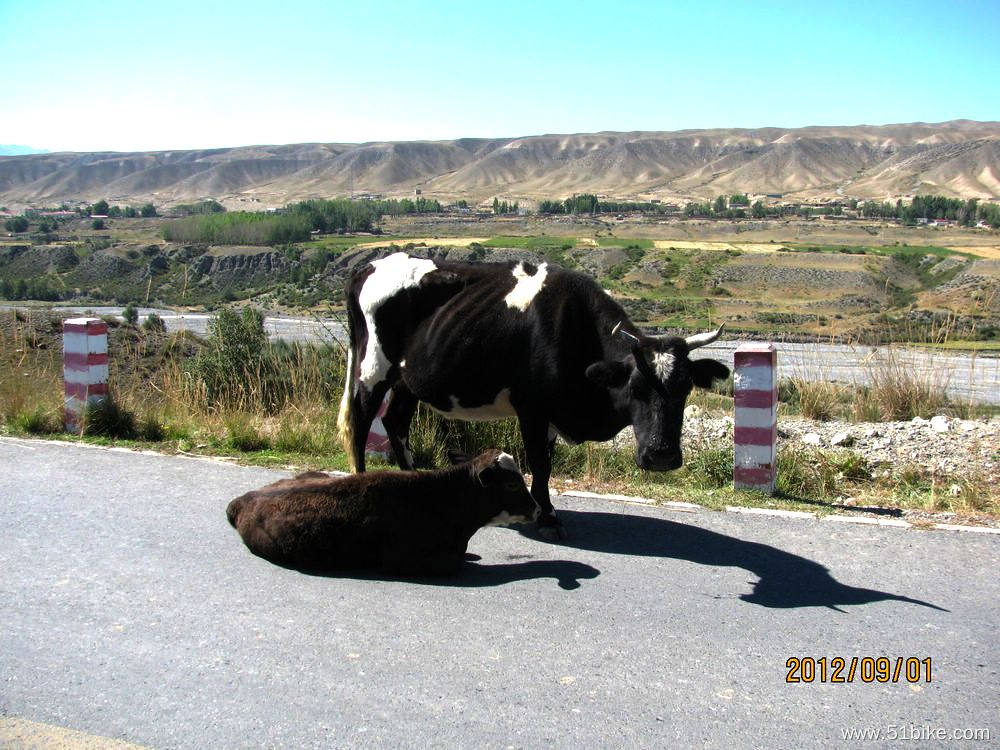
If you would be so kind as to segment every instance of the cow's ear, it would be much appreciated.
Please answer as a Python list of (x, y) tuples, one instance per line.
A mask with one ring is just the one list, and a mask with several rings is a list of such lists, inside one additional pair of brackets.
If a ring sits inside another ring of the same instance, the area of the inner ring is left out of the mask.
[(607, 361), (599, 361), (588, 366), (585, 373), (588, 380), (602, 387), (619, 387), (628, 381), (629, 369), (623, 362), (617, 361), (605, 362)]
[(714, 379), (722, 380), (728, 377), (730, 373), (729, 367), (713, 359), (700, 359), (692, 361), (690, 370), (693, 382), (695, 386), (706, 389), (711, 387)]

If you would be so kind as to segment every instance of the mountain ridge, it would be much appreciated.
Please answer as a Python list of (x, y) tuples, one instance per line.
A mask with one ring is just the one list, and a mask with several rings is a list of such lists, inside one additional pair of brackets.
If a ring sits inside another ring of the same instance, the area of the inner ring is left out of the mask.
[(443, 199), (490, 200), (496, 195), (530, 201), (588, 192), (624, 200), (701, 201), (724, 193), (779, 194), (792, 200), (843, 197), (889, 199), (917, 194), (937, 194), (963, 198), (1000, 199), (1000, 122), (957, 121), (879, 125), (690, 129), (678, 131), (641, 131), (535, 135), (510, 138), (312, 143), (136, 152), (58, 152), (0, 157), (0, 202), (28, 205), (72, 201), (152, 202), (160, 206), (211, 197), (233, 207), (248, 201), (277, 206), (294, 200), (373, 193), (394, 197), (413, 194), (418, 187), (423, 195)]

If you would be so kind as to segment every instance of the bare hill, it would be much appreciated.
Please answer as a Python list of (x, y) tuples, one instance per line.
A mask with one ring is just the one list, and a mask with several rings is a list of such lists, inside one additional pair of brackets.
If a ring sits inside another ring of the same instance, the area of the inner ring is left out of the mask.
[(887, 199), (906, 195), (935, 193), (958, 197), (1000, 198), (1000, 122), (958, 121), (877, 126), (693, 130), (670, 132), (612, 132), (499, 139), (261, 146), (204, 150), (127, 153), (65, 153), (0, 156), (0, 202), (14, 205), (80, 201), (152, 202), (161, 205), (212, 197), (233, 207), (250, 200), (277, 206), (292, 200), (366, 192), (393, 195), (410, 194), (417, 186), (427, 195), (445, 198), (489, 199), (498, 194), (523, 199), (558, 198), (585, 191), (623, 199), (685, 200), (739, 192), (809, 198), (841, 196)]

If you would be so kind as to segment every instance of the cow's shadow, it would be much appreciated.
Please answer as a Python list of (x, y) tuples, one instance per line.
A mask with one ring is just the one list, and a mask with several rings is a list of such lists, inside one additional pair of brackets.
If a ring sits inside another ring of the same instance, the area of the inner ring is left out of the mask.
[(279, 566), (308, 575), (332, 578), (349, 578), (359, 580), (396, 581), (426, 585), (463, 588), (478, 588), (504, 585), (518, 581), (551, 578), (556, 580), (560, 588), (567, 590), (579, 588), (581, 579), (592, 579), (600, 575), (600, 570), (581, 562), (558, 560), (533, 560), (513, 563), (493, 564), (479, 564), (479, 555), (467, 554), (466, 559), (457, 574), (434, 576), (409, 576), (384, 574), (376, 570), (367, 569), (347, 570), (315, 570), (285, 565)]
[[(942, 611), (949, 611), (933, 604), (897, 594), (846, 585), (836, 581), (825, 567), (811, 560), (762, 543), (746, 541), (695, 526), (660, 518), (614, 513), (559, 509), (559, 515), (570, 536), (561, 545), (605, 553), (671, 558), (715, 567), (740, 567), (756, 575), (759, 580), (751, 583), (753, 592), (739, 596), (742, 601), (773, 608), (788, 608), (820, 606), (838, 610), (840, 605), (857, 605), (883, 601), (898, 601), (921, 605)], [(533, 529), (521, 528), (521, 534), (534, 537)]]

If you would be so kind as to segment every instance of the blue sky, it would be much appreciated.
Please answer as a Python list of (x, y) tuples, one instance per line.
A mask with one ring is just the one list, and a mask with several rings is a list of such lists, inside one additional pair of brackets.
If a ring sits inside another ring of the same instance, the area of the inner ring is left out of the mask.
[(672, 130), (690, 128), (876, 124), (957, 119), (1000, 120), (1000, 0), (802, 3), (792, 2), (516, 2), (258, 2), (88, 3), (53, 0), (0, 0), (0, 55), (7, 82), (0, 100), (0, 142), (56, 150), (145, 150), (285, 143), (497, 137), (607, 130)]

